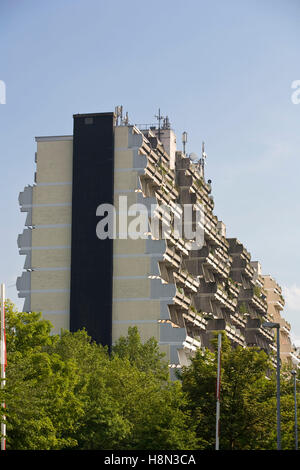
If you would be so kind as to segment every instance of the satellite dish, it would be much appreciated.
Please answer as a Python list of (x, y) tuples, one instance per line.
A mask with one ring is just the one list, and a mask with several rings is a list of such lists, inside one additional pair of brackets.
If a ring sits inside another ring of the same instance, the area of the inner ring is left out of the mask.
[(194, 162), (198, 160), (199, 160), (199, 158), (197, 154), (195, 153), (191, 153), (189, 156), (190, 159)]

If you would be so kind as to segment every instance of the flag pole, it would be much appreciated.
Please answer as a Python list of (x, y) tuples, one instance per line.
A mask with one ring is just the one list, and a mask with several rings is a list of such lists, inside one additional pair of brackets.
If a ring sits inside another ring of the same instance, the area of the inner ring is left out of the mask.
[(222, 338), (222, 334), (220, 331), (218, 334), (218, 339), (217, 372), (217, 376), (216, 397), (216, 433), (215, 450), (219, 450), (219, 446), (220, 426), (220, 399), (221, 377), (221, 356)]
[[(6, 364), (6, 347), (5, 324), (5, 285), (1, 283), (1, 389), (5, 388), (6, 378), (6, 370), (5, 372)], [(6, 418), (4, 414), (3, 418), (3, 422), (1, 422), (1, 450), (6, 450), (6, 425), (5, 420)], [(5, 402), (2, 403), (2, 408), (5, 409)]]

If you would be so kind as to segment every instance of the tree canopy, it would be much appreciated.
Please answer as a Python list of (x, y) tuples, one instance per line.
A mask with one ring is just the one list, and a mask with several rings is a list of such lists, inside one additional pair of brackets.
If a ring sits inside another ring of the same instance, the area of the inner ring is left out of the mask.
[(73, 333), (64, 330), (60, 335), (51, 335), (51, 324), (36, 313), (19, 313), (9, 301), (6, 308), (7, 352), (6, 387), (1, 392), (1, 399), (6, 401), (7, 449), (168, 449), (195, 449), (197, 445), (188, 410), (184, 410), (185, 400), (179, 383), (171, 383), (168, 378), (168, 368), (153, 338), (143, 344), (136, 328), (129, 329), (128, 336), (120, 338), (109, 355), (107, 349), (93, 342), (84, 330)]
[[(6, 305), (7, 363), (5, 388), (0, 391), (0, 403), (6, 402), (7, 449), (49, 450), (54, 449), (177, 450), (213, 449), (215, 444), (216, 375), (217, 366), (216, 337), (212, 342), (212, 351), (199, 349), (188, 367), (184, 367), (179, 374), (179, 380), (170, 382), (168, 365), (154, 337), (142, 343), (137, 327), (129, 327), (127, 336), (120, 337), (110, 353), (107, 349), (91, 340), (85, 330), (74, 332), (62, 331), (60, 335), (51, 334), (52, 325), (37, 313), (18, 312), (9, 300)], [(276, 449), (276, 375), (269, 358), (264, 352), (254, 348), (233, 348), (223, 333), (222, 346), (220, 448), (233, 450), (264, 449)], [(282, 449), (294, 449), (294, 409), (293, 386), (290, 371), (282, 367), (281, 387)]]
[[(229, 450), (243, 450), (276, 449), (276, 374), (268, 355), (257, 348), (232, 348), (228, 339), (223, 332), (222, 347), (221, 380), (220, 449)], [(217, 369), (216, 348), (217, 342), (216, 337), (213, 341), (215, 352), (198, 350), (189, 367), (184, 367), (180, 374), (182, 382), (183, 391), (188, 398), (188, 408), (194, 419), (198, 437), (205, 449), (213, 449), (215, 444), (216, 408), (216, 379)], [(286, 368), (282, 368), (281, 385), (281, 412), (282, 444), (284, 449), (294, 449), (294, 404), (292, 390), (291, 374)]]

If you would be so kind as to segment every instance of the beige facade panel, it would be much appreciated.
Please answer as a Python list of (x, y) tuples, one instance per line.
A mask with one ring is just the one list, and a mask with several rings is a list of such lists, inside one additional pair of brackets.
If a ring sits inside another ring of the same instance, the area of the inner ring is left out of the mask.
[(140, 319), (146, 319), (152, 321), (157, 321), (160, 317), (160, 302), (153, 300), (148, 300), (144, 301), (132, 301), (114, 302), (113, 307), (113, 321), (129, 321), (134, 322)]
[(52, 324), (53, 328), (52, 332), (55, 334), (60, 334), (61, 330), (69, 330), (69, 314), (53, 314), (47, 313), (42, 315), (45, 320), (51, 321), (49, 322)]
[(165, 344), (163, 345), (159, 345), (159, 348), (161, 352), (165, 354), (164, 358), (162, 359), (165, 361), (169, 363), (170, 363), (170, 346)]
[(114, 177), (114, 190), (120, 191), (123, 190), (133, 189), (133, 190), (138, 188), (138, 173), (133, 170), (131, 171), (133, 172), (115, 172)]
[(33, 186), (33, 204), (49, 204), (72, 203), (72, 187), (71, 183), (66, 185), (59, 185)]
[(149, 279), (145, 278), (146, 279), (113, 279), (113, 299), (136, 298), (146, 298), (150, 297), (150, 284)]
[(33, 250), (31, 255), (32, 267), (33, 269), (42, 267), (51, 268), (70, 267), (71, 259), (71, 249), (55, 249), (53, 250)]
[(125, 127), (119, 126), (121, 127), (115, 127), (115, 131), (114, 140), (115, 149), (122, 148), (127, 148), (128, 146), (128, 127), (123, 126)]
[(70, 292), (47, 292), (41, 293), (31, 292), (31, 310), (39, 312), (40, 311), (48, 311), (52, 310), (57, 311), (69, 311), (70, 296)]
[(120, 336), (127, 336), (128, 328), (132, 326), (137, 326), (140, 335), (143, 342), (147, 341), (150, 337), (154, 337), (157, 341), (159, 338), (159, 325), (155, 323), (142, 323), (134, 322), (129, 324), (123, 323), (113, 323), (112, 334), (112, 340), (114, 344)]
[(60, 270), (58, 271), (33, 271), (31, 274), (31, 290), (43, 290), (66, 289), (70, 289), (70, 270)]
[(120, 169), (133, 168), (133, 160), (134, 158), (133, 151), (129, 149), (127, 150), (116, 150), (115, 153), (115, 169)]
[(72, 211), (72, 207), (70, 206), (60, 206), (38, 207), (33, 207), (32, 214), (32, 225), (43, 225), (66, 224), (71, 224)]
[[(131, 205), (136, 204), (137, 204), (137, 193), (133, 192), (128, 192), (130, 193), (120, 193), (114, 194), (114, 205), (117, 211), (122, 210), (126, 209), (125, 208), (126, 206), (127, 210), (127, 212)], [(131, 219), (132, 220), (137, 216), (139, 215), (138, 211), (136, 216), (128, 216), (128, 222), (129, 224)], [(121, 197), (122, 199), (119, 198)]]
[(141, 257), (131, 258), (132, 259), (126, 258), (114, 258), (113, 267), (113, 272), (114, 277), (119, 276), (144, 276), (150, 273), (150, 269), (151, 265), (150, 264), (151, 260), (150, 257), (146, 257), (141, 255)]
[(69, 141), (61, 141), (39, 142), (37, 144), (37, 183), (62, 182), (68, 182), (72, 181), (72, 169), (73, 147), (73, 142), (68, 140)]
[(113, 250), (115, 255), (126, 254), (124, 255), (137, 254), (144, 254), (146, 251), (146, 239), (139, 239), (135, 240), (127, 239), (121, 240), (123, 239), (116, 239), (115, 241), (114, 239)]
[(50, 228), (37, 228), (32, 230), (32, 247), (46, 246), (44, 247), (51, 246), (70, 246), (71, 242), (71, 227), (52, 227)]

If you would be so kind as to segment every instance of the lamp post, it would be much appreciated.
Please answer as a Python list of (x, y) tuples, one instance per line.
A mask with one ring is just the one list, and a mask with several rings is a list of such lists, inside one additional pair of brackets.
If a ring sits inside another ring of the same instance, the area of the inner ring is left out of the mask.
[(298, 434), (297, 415), (297, 403), (296, 388), (297, 376), (297, 372), (296, 370), (292, 370), (291, 373), (293, 377), (294, 385), (294, 403), (295, 421), (295, 450), (298, 450)]
[(281, 424), (280, 403), (280, 349), (280, 325), (279, 323), (269, 322), (265, 322), (262, 326), (267, 328), (276, 329), (277, 329), (277, 384), (277, 450), (281, 450)]
[(222, 334), (220, 331), (218, 334), (218, 346), (217, 367), (217, 377), (216, 398), (216, 439), (215, 450), (219, 450), (219, 436), (220, 408), (220, 397), (221, 375), (221, 356), (222, 338)]
[[(3, 389), (6, 383), (6, 374), (5, 370), (6, 366), (6, 351), (5, 328), (5, 285), (1, 283), (0, 291), (1, 289), (1, 323), (0, 328), (1, 326), (1, 332), (0, 337), (1, 335), (0, 347), (1, 351), (0, 352), (1, 361), (0, 367), (1, 365), (1, 381), (0, 388)], [(5, 424), (6, 418), (4, 414), (1, 424), (1, 451), (6, 449), (6, 422)], [(2, 404), (3, 409), (5, 409), (5, 401)]]
[(209, 316), (206, 319), (208, 320), (207, 327), (206, 326), (207, 331), (213, 331), (218, 332), (218, 340), (217, 363), (217, 370), (216, 393), (216, 422), (215, 443), (215, 450), (219, 450), (220, 423), (220, 400), (221, 378), (221, 359), (222, 337), (222, 331), (225, 331), (226, 327), (225, 319), (214, 319)]

